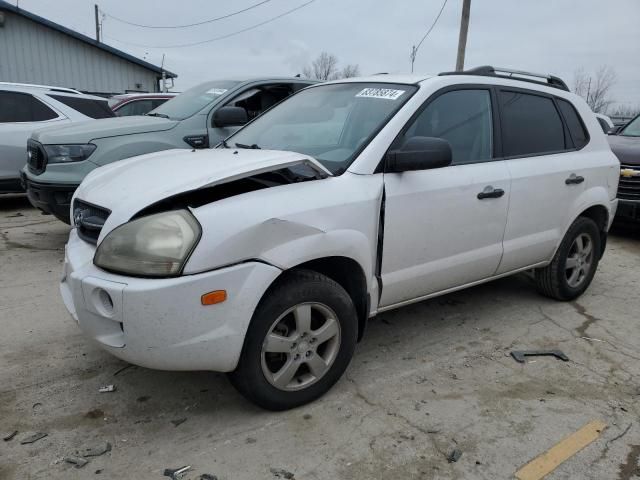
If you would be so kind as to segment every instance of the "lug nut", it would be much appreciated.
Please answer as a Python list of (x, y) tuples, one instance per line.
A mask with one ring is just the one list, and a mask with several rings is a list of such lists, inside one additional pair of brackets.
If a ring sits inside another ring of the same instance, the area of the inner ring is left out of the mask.
[(306, 353), (306, 357), (310, 357), (311, 355), (311, 351), (307, 351)]
[(299, 354), (295, 354), (294, 359), (297, 360), (301, 357), (300, 356)]
[(291, 347), (292, 351), (293, 350), (297, 347), (297, 343), (293, 343)]

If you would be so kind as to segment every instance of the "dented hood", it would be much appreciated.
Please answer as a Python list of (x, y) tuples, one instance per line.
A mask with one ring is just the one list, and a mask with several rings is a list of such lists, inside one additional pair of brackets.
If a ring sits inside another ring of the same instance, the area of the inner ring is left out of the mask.
[(164, 199), (181, 193), (195, 190), (274, 170), (285, 168), (304, 163), (310, 166), (324, 176), (331, 176), (330, 172), (314, 159), (305, 155), (293, 152), (262, 150), (233, 149), (193, 150), (176, 149), (148, 154), (113, 163), (95, 170), (87, 176), (75, 193), (75, 197), (94, 205), (106, 208), (112, 212), (104, 226), (101, 237), (117, 226), (127, 221), (138, 212), (146, 207)]

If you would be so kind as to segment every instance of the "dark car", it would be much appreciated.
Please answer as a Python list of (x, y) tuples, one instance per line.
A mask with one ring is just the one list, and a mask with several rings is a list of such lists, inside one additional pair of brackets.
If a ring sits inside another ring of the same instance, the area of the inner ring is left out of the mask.
[(638, 115), (623, 127), (617, 134), (607, 136), (612, 150), (618, 158), (621, 164), (621, 169), (618, 195), (619, 203), (616, 216), (621, 220), (640, 222), (640, 115)]

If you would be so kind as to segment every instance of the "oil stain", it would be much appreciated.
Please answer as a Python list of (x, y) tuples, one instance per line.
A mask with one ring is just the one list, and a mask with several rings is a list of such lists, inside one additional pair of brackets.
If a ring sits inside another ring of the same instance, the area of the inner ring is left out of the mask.
[(586, 308), (574, 300), (571, 304), (578, 314), (579, 314), (586, 319), (580, 326), (576, 328), (576, 331), (580, 337), (586, 336), (586, 332), (589, 327), (593, 324), (600, 320), (600, 319), (586, 312)]
[(620, 480), (629, 480), (633, 477), (640, 477), (640, 467), (638, 461), (640, 458), (640, 445), (631, 445), (631, 450), (628, 455), (625, 464), (621, 464), (619, 473), (618, 478)]

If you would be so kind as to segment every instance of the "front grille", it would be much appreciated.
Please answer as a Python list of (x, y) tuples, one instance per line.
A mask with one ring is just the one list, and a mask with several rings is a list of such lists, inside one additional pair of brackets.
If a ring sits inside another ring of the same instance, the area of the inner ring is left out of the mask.
[[(621, 165), (621, 174), (619, 182), (618, 193), (617, 197), (620, 199), (629, 200), (640, 200), (640, 166)], [(625, 171), (632, 172), (638, 172), (628, 176), (623, 175)]]
[(47, 159), (46, 154), (41, 144), (33, 140), (29, 139), (27, 143), (27, 149), (28, 159), (27, 161), (30, 172), (37, 175), (42, 173), (45, 169), (47, 163)]
[(81, 200), (75, 199), (73, 206), (73, 223), (77, 230), (79, 237), (92, 244), (96, 244), (101, 231), (104, 224), (111, 212), (107, 209), (90, 204)]

